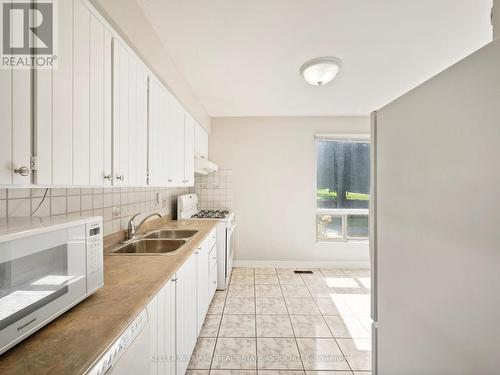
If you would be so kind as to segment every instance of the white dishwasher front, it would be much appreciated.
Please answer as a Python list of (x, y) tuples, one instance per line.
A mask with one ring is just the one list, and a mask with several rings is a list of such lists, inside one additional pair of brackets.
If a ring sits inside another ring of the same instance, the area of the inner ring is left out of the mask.
[(150, 325), (148, 317), (147, 309), (144, 309), (124, 331), (120, 336), (92, 367), (87, 373), (87, 375), (102, 375), (106, 374), (123, 375), (127, 375), (148, 374), (151, 363), (149, 346), (150, 334)]
[(143, 325), (141, 330), (135, 335), (117, 362), (111, 369), (110, 374), (117, 375), (128, 375), (149, 374), (152, 366), (152, 362), (150, 348), (150, 344), (151, 326), (148, 318), (147, 309), (143, 309), (143, 313), (146, 313), (146, 324)]

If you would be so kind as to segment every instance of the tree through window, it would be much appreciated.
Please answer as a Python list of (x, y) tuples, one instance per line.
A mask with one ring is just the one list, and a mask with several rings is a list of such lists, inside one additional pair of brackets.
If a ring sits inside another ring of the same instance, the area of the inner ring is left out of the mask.
[(316, 193), (317, 209), (317, 240), (336, 240), (363, 239), (368, 238), (368, 215), (370, 184), (370, 144), (367, 137), (342, 137), (318, 135), (316, 139), (317, 155), (317, 189)]

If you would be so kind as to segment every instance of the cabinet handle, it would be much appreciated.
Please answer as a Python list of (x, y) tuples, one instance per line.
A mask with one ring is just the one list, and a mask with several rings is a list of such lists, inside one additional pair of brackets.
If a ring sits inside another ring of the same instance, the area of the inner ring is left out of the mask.
[(195, 254), (198, 255), (199, 255), (199, 251), (195, 251)]
[(14, 173), (18, 174), (24, 177), (28, 176), (30, 172), (30, 170), (29, 168), (25, 166), (21, 166), (20, 168), (16, 169), (14, 169)]
[(107, 174), (109, 175), (104, 175), (104, 179), (110, 181), (112, 180), (112, 178), (111, 174)]
[(124, 181), (124, 175), (119, 175), (115, 178), (120, 181)]
[(171, 281), (176, 283), (177, 282), (177, 278), (173, 278)]
[(168, 179), (168, 182), (173, 182), (173, 180), (172, 179)]

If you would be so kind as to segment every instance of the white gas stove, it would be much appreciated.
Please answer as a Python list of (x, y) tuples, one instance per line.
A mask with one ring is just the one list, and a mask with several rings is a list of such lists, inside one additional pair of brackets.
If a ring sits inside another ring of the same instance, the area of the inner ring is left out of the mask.
[(198, 210), (198, 196), (195, 194), (184, 194), (177, 197), (177, 216), (178, 220), (183, 220), (187, 219), (194, 220), (217, 220), (217, 261), (218, 272), (217, 289), (222, 290), (226, 289), (228, 285), (233, 265), (234, 255), (234, 230), (236, 226), (234, 212), (225, 209), (213, 210)]

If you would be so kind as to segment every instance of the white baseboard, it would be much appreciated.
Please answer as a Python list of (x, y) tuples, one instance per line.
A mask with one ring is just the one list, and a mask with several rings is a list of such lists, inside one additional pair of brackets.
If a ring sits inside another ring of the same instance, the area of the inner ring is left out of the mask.
[(349, 269), (360, 268), (369, 268), (370, 266), (369, 260), (365, 262), (361, 261), (250, 261), (234, 260), (234, 267), (264, 267), (287, 268), (345, 268)]

